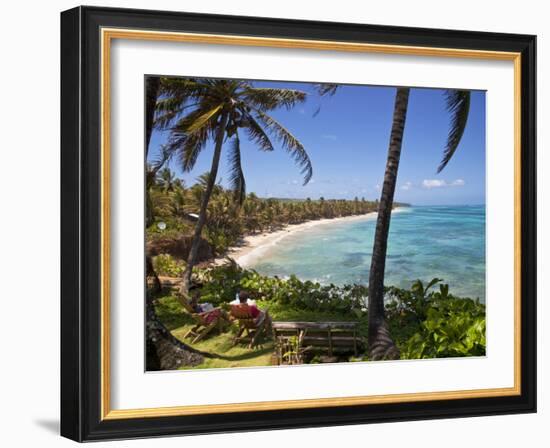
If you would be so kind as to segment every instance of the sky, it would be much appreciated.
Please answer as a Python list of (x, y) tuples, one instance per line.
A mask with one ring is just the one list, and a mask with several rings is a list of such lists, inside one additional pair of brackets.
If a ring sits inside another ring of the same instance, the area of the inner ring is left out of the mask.
[[(276, 151), (268, 153), (259, 150), (241, 133), (242, 164), (248, 193), (253, 192), (262, 197), (328, 199), (352, 199), (357, 196), (372, 200), (379, 198), (385, 169), (396, 87), (342, 85), (333, 96), (320, 97), (310, 84), (285, 82), (253, 82), (256, 86), (298, 89), (308, 93), (307, 100), (290, 110), (280, 109), (271, 112), (272, 116), (281, 123), (301, 141), (309, 155), (313, 166), (313, 179), (304, 187), (300, 171), (288, 153), (272, 139)], [(462, 140), (453, 158), (441, 173), (437, 175), (437, 168), (441, 160), (450, 124), (450, 116), (445, 107), (445, 98), (442, 89), (411, 88), (395, 197), (395, 201), (419, 205), (468, 205), (485, 204), (485, 92), (473, 90), (469, 118)], [(199, 175), (209, 170), (213, 152), (213, 142), (209, 142), (192, 171), (184, 173), (175, 161), (170, 162), (170, 167), (189, 187)], [(162, 144), (167, 141), (169, 133), (154, 130), (148, 157), (155, 159)], [(226, 185), (229, 177), (226, 151), (223, 151), (217, 180)]]

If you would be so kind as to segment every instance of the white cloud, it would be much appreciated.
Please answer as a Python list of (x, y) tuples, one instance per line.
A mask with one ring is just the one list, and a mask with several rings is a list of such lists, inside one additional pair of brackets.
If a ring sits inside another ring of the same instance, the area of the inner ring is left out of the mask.
[(401, 188), (402, 190), (407, 191), (411, 189), (413, 185), (412, 186), (412, 182), (408, 181), (401, 186)]
[(424, 179), (422, 183), (422, 187), (430, 189), (431, 188), (438, 188), (447, 186), (447, 184), (444, 180), (432, 179)]
[(376, 184), (375, 187), (376, 190), (380, 190), (380, 184)]
[(454, 187), (461, 187), (465, 185), (465, 181), (462, 179), (457, 179), (451, 182), (450, 183), (444, 180), (436, 179), (423, 179), (422, 186), (429, 189), (433, 188)]

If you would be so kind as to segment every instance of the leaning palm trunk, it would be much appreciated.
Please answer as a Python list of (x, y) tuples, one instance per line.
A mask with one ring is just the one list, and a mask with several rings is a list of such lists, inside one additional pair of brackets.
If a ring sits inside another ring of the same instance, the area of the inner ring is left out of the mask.
[[(160, 78), (156, 77), (148, 77), (145, 82), (146, 98), (145, 123), (146, 121), (145, 132), (145, 158), (147, 158), (151, 136), (153, 131), (154, 123), (155, 106), (160, 88)], [(161, 290), (161, 286), (159, 278), (154, 269), (152, 260), (149, 254), (146, 254), (146, 273), (154, 278), (154, 288), (157, 293)], [(154, 220), (152, 203), (150, 197), (149, 184), (146, 187), (146, 227), (148, 227), (152, 224)]]
[(146, 349), (147, 353), (146, 362), (146, 371), (167, 370), (173, 370), (185, 366), (195, 366), (201, 364), (207, 354), (194, 349), (184, 344), (171, 334), (169, 330), (159, 320), (156, 314), (152, 298), (148, 294), (146, 298), (146, 330), (147, 334)]
[(149, 145), (154, 125), (155, 108), (160, 88), (160, 77), (148, 77), (145, 82), (146, 84), (146, 112), (145, 122), (146, 120), (145, 136), (146, 140), (145, 145), (146, 158), (148, 153)]
[[(205, 354), (197, 351), (176, 339), (158, 318), (151, 295), (147, 292), (146, 297), (146, 371), (175, 369), (184, 366), (194, 366), (203, 362)], [(147, 78), (146, 83), (146, 122), (145, 151), (147, 155), (153, 127), (153, 122), (155, 106), (158, 95), (160, 82), (159, 78)], [(147, 275), (152, 275), (154, 279), (154, 289), (158, 292), (162, 286), (154, 269), (151, 257), (146, 253), (146, 269)], [(154, 219), (152, 212), (152, 206), (149, 195), (149, 187), (146, 191), (148, 213), (146, 220), (147, 227), (153, 223)]]
[(206, 222), (207, 212), (208, 205), (217, 176), (222, 147), (228, 120), (228, 113), (223, 113), (217, 133), (216, 138), (214, 154), (205, 190), (202, 196), (198, 220), (196, 225), (190, 250), (187, 260), (187, 264), (182, 277), (180, 300), (185, 300), (191, 284), (192, 270), (196, 262), (201, 238), (202, 230)]
[(410, 88), (398, 88), (396, 94), (392, 127), (389, 145), (387, 162), (381, 196), (379, 203), (372, 258), (369, 279), (368, 312), (368, 336), (369, 356), (371, 360), (388, 359), (399, 359), (399, 352), (392, 339), (384, 316), (384, 278), (388, 236), (395, 189), (408, 104)]

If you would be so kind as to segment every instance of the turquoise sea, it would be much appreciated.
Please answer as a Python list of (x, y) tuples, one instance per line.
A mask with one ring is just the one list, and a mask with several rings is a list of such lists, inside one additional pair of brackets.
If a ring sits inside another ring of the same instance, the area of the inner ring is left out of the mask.
[[(385, 281), (386, 285), (409, 287), (414, 280), (419, 279), (426, 282), (435, 277), (441, 278), (449, 285), (451, 294), (485, 300), (485, 206), (413, 206), (394, 211), (391, 221)], [(261, 257), (251, 261), (248, 266), (266, 275), (288, 276), (294, 273), (299, 279), (317, 281), (323, 284), (345, 284), (358, 283), (367, 284), (374, 234), (375, 216), (363, 219), (328, 223), (290, 234), (262, 253)]]

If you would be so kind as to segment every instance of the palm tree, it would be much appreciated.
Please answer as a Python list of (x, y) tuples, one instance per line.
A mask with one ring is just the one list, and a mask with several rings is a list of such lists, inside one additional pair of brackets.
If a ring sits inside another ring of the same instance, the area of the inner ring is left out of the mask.
[(162, 78), (161, 83), (162, 98), (157, 104), (157, 123), (162, 127), (171, 129), (168, 147), (179, 159), (185, 172), (192, 170), (201, 152), (209, 140), (214, 142), (214, 153), (206, 185), (202, 195), (198, 218), (182, 281), (181, 290), (182, 295), (187, 295), (191, 280), (192, 270), (196, 262), (201, 235), (207, 216), (207, 208), (217, 176), (223, 143), (231, 139), (228, 156), (231, 172), (230, 180), (237, 199), (242, 203), (245, 197), (245, 180), (241, 162), (240, 139), (239, 131), (243, 133), (263, 151), (273, 151), (274, 147), (271, 138), (278, 140), (299, 166), (304, 177), (304, 185), (308, 183), (312, 176), (312, 165), (304, 146), (281, 124), (267, 113), (282, 107), (289, 109), (306, 100), (306, 94), (297, 90), (255, 87), (250, 82), (234, 80), (190, 79)]
[[(209, 355), (191, 348), (175, 338), (159, 319), (156, 312), (151, 293), (146, 287), (146, 370), (160, 370), (175, 369), (184, 365), (196, 365), (202, 363), (204, 357)], [(159, 79), (148, 77), (146, 81), (146, 106), (145, 153), (147, 158), (153, 126), (153, 116), (159, 92)], [(153, 210), (150, 192), (158, 172), (170, 156), (163, 147), (158, 163), (151, 167), (147, 167), (146, 178), (146, 193), (147, 207), (146, 226), (151, 225), (154, 220)], [(146, 269), (147, 275), (154, 275), (156, 289), (160, 290), (161, 284), (154, 270), (151, 257), (146, 253)]]
[[(369, 278), (368, 310), (369, 330), (368, 335), (369, 357), (374, 360), (381, 359), (395, 359), (399, 357), (399, 352), (391, 337), (385, 321), (384, 310), (384, 278), (388, 236), (395, 189), (406, 119), (409, 98), (410, 88), (397, 88), (394, 106), (393, 120), (384, 179), (378, 208), (378, 212)], [(455, 153), (464, 132), (468, 118), (470, 102), (470, 92), (458, 90), (445, 90), (447, 109), (451, 115), (451, 125), (442, 161), (438, 168), (438, 173), (442, 171)]]
[(145, 114), (146, 112), (145, 123), (146, 121), (145, 134), (145, 154), (147, 159), (149, 147), (151, 137), (154, 125), (154, 120), (155, 108), (157, 101), (159, 93), (160, 87), (160, 77), (152, 77), (150, 76), (146, 78), (145, 83), (146, 92), (145, 93), (146, 109)]
[(174, 174), (169, 167), (166, 167), (157, 173), (158, 180), (162, 187), (166, 191), (173, 191), (176, 179)]

